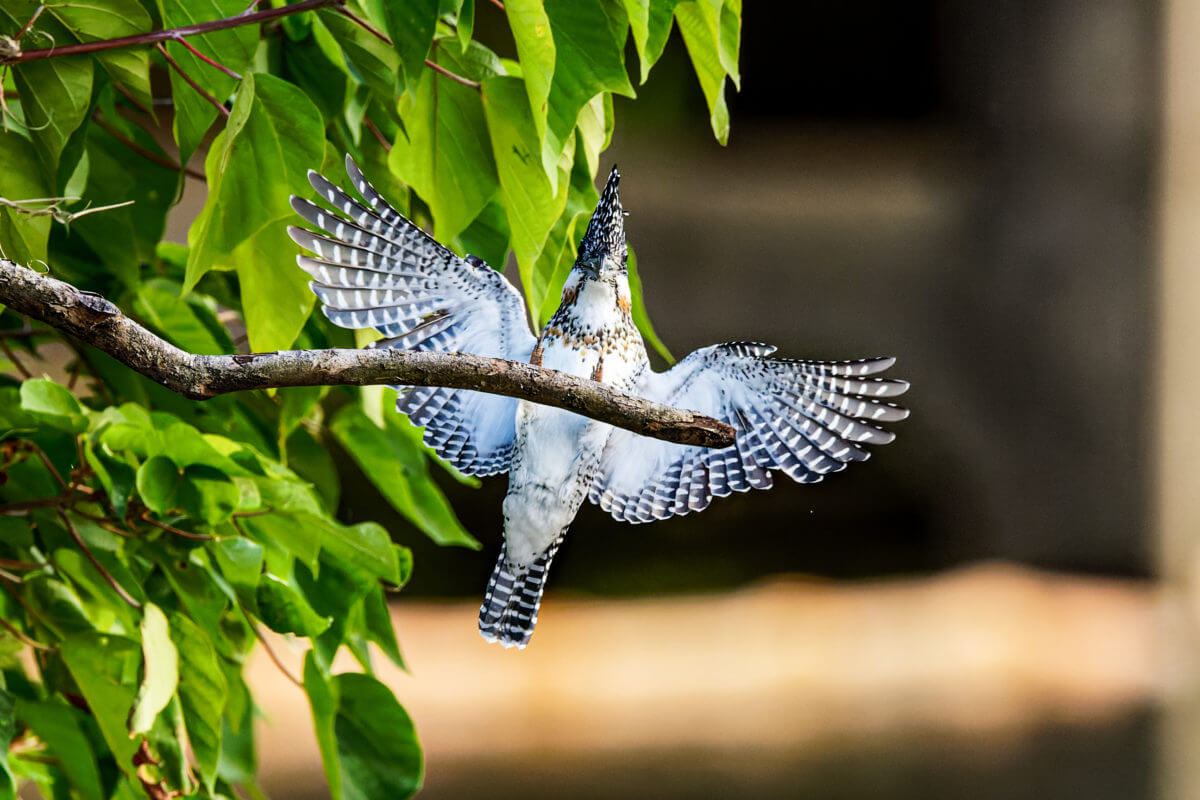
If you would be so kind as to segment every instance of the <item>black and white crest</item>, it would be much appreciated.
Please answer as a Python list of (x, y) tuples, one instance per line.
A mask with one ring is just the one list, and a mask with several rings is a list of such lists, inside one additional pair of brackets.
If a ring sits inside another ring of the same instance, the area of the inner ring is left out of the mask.
[(596, 208), (590, 220), (580, 246), (578, 257), (580, 261), (599, 259), (606, 254), (615, 262), (624, 267), (626, 260), (626, 247), (624, 227), (624, 215), (619, 194), (620, 174), (614, 165)]

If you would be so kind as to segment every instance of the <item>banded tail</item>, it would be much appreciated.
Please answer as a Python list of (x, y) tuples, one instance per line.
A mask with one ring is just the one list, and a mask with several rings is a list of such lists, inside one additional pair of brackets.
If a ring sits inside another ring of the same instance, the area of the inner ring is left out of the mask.
[(565, 535), (565, 531), (527, 568), (518, 567), (507, 558), (507, 551), (503, 548), (490, 578), (479, 616), (479, 631), (487, 642), (498, 642), (506, 648), (515, 647), (523, 650), (530, 640), (535, 626), (549, 566)]

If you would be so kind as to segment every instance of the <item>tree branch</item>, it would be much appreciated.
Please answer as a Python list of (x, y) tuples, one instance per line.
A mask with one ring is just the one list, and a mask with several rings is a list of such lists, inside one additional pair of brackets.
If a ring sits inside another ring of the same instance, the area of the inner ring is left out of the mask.
[(127, 47), (152, 44), (239, 26), (263, 22), (319, 8), (344, 5), (345, 0), (304, 0), (297, 3), (263, 11), (243, 14), (191, 25), (123, 37), (35, 50), (17, 52), (0, 55), (0, 64), (17, 63), (53, 57), (61, 57)]
[(681, 444), (723, 448), (734, 443), (734, 428), (715, 419), (614, 391), (602, 384), (529, 364), (468, 354), (452, 354), (391, 349), (287, 351), (246, 355), (197, 355), (184, 352), (127, 317), (107, 299), (0, 258), (0, 303), (94, 346), (134, 370), (186, 397), (201, 400), (241, 390), (324, 385), (390, 385), (441, 386), (504, 395), (561, 408), (641, 434)]

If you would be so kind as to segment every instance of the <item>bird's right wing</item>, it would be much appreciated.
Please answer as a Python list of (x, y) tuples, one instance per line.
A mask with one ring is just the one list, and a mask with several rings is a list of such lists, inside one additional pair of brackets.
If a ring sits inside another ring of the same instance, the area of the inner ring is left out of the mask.
[(781, 471), (797, 482), (810, 483), (868, 457), (865, 444), (886, 444), (895, 438), (877, 424), (905, 419), (909, 412), (887, 401), (909, 388), (905, 381), (874, 377), (895, 363), (889, 358), (835, 362), (767, 358), (776, 348), (758, 343), (729, 343), (696, 350), (665, 373), (646, 371), (634, 393), (658, 402), (714, 417), (736, 428), (736, 444), (722, 449), (674, 444), (621, 430), (612, 431), (588, 497), (619, 521), (642, 523), (705, 509), (713, 498), (753, 488), (771, 488), (773, 471)]
[[(348, 328), (374, 328), (386, 338), (370, 346), (473, 354), (527, 362), (535, 343), (521, 295), (501, 274), (475, 258), (462, 259), (427, 235), (388, 204), (364, 177), (355, 163), (347, 155), (346, 172), (365, 204), (317, 173), (309, 171), (310, 184), (339, 214), (301, 198), (292, 197), (292, 206), (301, 216), (328, 236), (289, 226), (292, 240), (318, 257), (299, 256), (298, 264), (314, 278), (310, 285), (321, 301), (324, 315), (337, 325)], [(425, 427), (424, 441), (464, 474), (487, 475), (508, 470), (515, 433), (516, 399), (465, 390), (434, 387), (395, 387), (402, 390), (396, 407), (416, 425)]]

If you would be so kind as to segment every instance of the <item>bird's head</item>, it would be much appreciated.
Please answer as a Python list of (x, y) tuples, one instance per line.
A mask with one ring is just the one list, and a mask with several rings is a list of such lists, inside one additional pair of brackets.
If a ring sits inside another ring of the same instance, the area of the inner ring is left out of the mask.
[(614, 164), (580, 246), (575, 265), (587, 278), (598, 279), (619, 274), (625, 275), (627, 254), (624, 227), (624, 215), (619, 194), (619, 172)]

